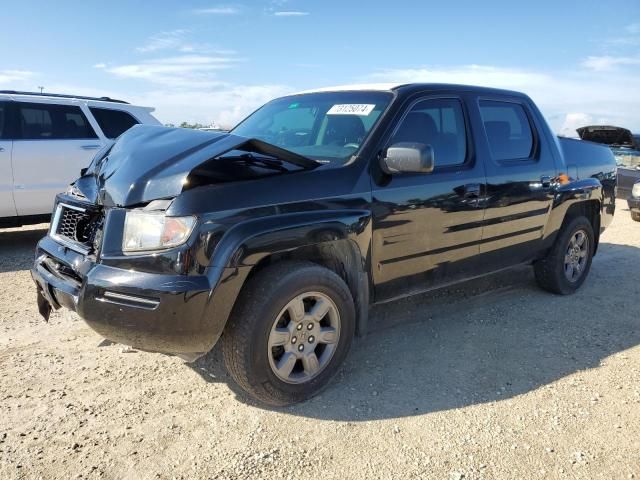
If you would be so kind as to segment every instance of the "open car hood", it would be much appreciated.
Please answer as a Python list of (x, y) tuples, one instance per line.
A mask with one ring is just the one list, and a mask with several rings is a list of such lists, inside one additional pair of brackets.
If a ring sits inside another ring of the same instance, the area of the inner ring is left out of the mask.
[(158, 126), (138, 125), (124, 133), (113, 145), (105, 157), (104, 152), (98, 154), (85, 173), (75, 183), (75, 188), (90, 201), (107, 206), (126, 207), (145, 203), (159, 199), (176, 197), (184, 190), (203, 184), (253, 179), (261, 176), (277, 174), (277, 170), (260, 172), (241, 163), (227, 161), (221, 156), (233, 150), (272, 156), (303, 169), (316, 168), (320, 163), (289, 151), (256, 139), (250, 139), (228, 133), (218, 133), (179, 128), (170, 128)]
[(639, 148), (635, 144), (634, 138), (631, 132), (627, 129), (620, 127), (601, 125), (597, 125), (593, 126), (586, 126), (577, 129), (577, 132), (581, 139), (608, 145), (620, 146), (624, 146), (632, 148)]

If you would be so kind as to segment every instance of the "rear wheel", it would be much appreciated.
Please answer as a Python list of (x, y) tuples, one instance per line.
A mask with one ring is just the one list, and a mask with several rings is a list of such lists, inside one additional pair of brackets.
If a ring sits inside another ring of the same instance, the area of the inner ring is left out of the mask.
[(640, 222), (640, 212), (631, 212), (631, 216), (632, 220), (637, 221), (635, 222)]
[(547, 256), (534, 264), (534, 269), (537, 282), (544, 289), (556, 293), (565, 295), (574, 293), (584, 282), (589, 272), (595, 245), (593, 228), (587, 217), (577, 217), (565, 224), (558, 234), (556, 241)]
[(332, 271), (309, 262), (283, 262), (260, 272), (248, 282), (237, 301), (222, 340), (222, 348), (225, 364), (230, 374), (240, 387), (253, 397), (267, 404), (281, 406), (303, 401), (316, 394), (336, 372), (348, 353), (355, 330), (355, 311), (350, 291), (342, 279)]

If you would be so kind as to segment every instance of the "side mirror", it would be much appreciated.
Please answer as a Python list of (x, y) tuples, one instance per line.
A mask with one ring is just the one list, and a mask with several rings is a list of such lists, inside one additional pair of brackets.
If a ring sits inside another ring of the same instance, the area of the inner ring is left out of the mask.
[(382, 166), (386, 173), (392, 174), (399, 173), (431, 173), (434, 168), (434, 152), (432, 146), (419, 143), (396, 143), (388, 148), (385, 156), (382, 160)]

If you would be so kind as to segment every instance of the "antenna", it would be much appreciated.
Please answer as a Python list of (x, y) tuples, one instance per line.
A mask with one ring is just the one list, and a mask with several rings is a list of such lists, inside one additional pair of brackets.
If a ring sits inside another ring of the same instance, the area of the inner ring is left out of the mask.
[(44, 89), (44, 86), (39, 86), (36, 88), (40, 89), (40, 94), (42, 94)]

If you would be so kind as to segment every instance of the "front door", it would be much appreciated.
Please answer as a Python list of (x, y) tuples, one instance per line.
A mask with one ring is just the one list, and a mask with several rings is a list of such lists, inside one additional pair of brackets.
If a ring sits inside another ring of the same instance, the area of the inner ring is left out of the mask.
[(7, 217), (12, 217), (16, 215), (15, 206), (13, 196), (13, 176), (11, 163), (12, 147), (13, 143), (11, 139), (9, 126), (10, 124), (8, 108), (9, 102), (0, 102), (0, 218)]
[(481, 200), (486, 182), (483, 165), (477, 162), (468, 126), (469, 118), (463, 100), (457, 96), (422, 98), (410, 105), (385, 147), (405, 142), (431, 145), (434, 152), (435, 167), (432, 173), (426, 174), (419, 173), (373, 176), (372, 190), (373, 198), (373, 274), (377, 301), (383, 300), (432, 288), (474, 274), (482, 231), (483, 210)]
[(76, 105), (60, 105), (45, 103), (30, 103), (16, 102), (19, 127), (18, 135), (14, 143), (12, 156), (15, 204), (18, 216), (50, 213), (56, 194), (65, 190), (72, 181), (79, 177), (81, 169), (87, 167), (96, 151), (101, 146), (101, 142), (80, 107)]

